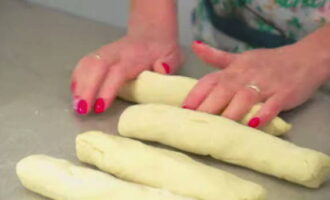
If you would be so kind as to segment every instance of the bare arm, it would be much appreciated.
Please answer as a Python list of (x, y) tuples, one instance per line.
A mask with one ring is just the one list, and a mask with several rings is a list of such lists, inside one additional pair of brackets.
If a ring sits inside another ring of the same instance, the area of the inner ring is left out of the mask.
[(321, 63), (316, 63), (315, 67), (317, 67), (320, 71), (325, 75), (320, 77), (321, 78), (325, 81), (330, 79), (330, 24), (328, 24), (323, 27), (317, 30), (295, 44), (297, 47), (310, 52), (313, 56), (313, 53), (317, 57), (320, 62)]
[(160, 37), (165, 40), (170, 39), (177, 39), (177, 23), (176, 4), (176, 0), (131, 0), (130, 12), (128, 26), (128, 35), (140, 36), (140, 34), (148, 35), (148, 37)]

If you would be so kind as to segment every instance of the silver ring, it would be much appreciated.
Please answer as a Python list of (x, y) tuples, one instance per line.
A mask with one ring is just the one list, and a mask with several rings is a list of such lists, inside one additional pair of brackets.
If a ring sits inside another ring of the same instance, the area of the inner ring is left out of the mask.
[(100, 54), (93, 52), (94, 53), (90, 53), (89, 56), (90, 56), (97, 59), (97, 60), (101, 60), (102, 58)]
[(262, 92), (261, 91), (261, 90), (257, 85), (253, 84), (249, 84), (245, 87), (250, 88), (254, 90), (258, 93)]

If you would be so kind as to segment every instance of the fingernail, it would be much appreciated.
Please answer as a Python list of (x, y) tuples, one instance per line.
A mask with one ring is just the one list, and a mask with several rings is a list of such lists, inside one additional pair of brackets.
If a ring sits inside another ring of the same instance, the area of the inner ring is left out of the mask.
[(186, 105), (183, 105), (182, 108), (185, 109), (194, 110), (194, 109)]
[(77, 81), (73, 81), (70, 86), (71, 92), (74, 92), (76, 88), (77, 83), (75, 82)]
[(202, 41), (198, 40), (196, 40), (195, 43), (198, 44), (202, 44)]
[(95, 103), (94, 108), (94, 112), (97, 114), (103, 113), (105, 109), (105, 103), (103, 98), (98, 98)]
[(248, 122), (248, 126), (254, 128), (256, 128), (260, 123), (260, 118), (256, 117), (254, 118), (253, 118)]
[(170, 66), (166, 63), (162, 63), (162, 65), (164, 69), (166, 74), (169, 74), (170, 72)]
[(78, 100), (75, 107), (75, 111), (78, 112), (76, 113), (82, 115), (87, 113), (88, 107), (87, 102), (84, 100)]

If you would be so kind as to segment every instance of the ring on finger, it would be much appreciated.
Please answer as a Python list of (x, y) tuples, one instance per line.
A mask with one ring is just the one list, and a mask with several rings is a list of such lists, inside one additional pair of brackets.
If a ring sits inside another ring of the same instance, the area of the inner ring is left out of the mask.
[(261, 91), (260, 87), (259, 87), (255, 84), (251, 83), (245, 86), (248, 88), (251, 88), (252, 89), (258, 93), (262, 92)]
[(101, 60), (102, 58), (100, 54), (95, 52), (93, 52), (88, 55), (98, 60)]

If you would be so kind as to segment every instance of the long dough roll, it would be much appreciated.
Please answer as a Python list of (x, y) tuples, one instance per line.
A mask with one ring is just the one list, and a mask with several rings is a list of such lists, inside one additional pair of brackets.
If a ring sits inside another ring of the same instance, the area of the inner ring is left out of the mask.
[(214, 158), (253, 169), (260, 172), (267, 174), (309, 187), (316, 188), (325, 180), (330, 171), (330, 158), (325, 154), (312, 150), (300, 147), (276, 137), (267, 134), (263, 134), (261, 131), (244, 126), (225, 118), (208, 114), (165, 105), (148, 104), (131, 106), (124, 111), (119, 120), (118, 129), (121, 135), (150, 141), (154, 141), (168, 145), (186, 151), (202, 155), (210, 155)]
[[(185, 98), (189, 92), (194, 86), (198, 80), (187, 77), (181, 76), (175, 76), (163, 75), (149, 71), (145, 71), (139, 75), (137, 79), (130, 82), (124, 85), (120, 91), (119, 96), (123, 99), (133, 102), (140, 103), (150, 103), (163, 104), (177, 106), (181, 106)], [(276, 117), (269, 123), (260, 129), (270, 134), (278, 136), (283, 134), (287, 132), (291, 129), (291, 125), (286, 122), (280, 118)], [(254, 116), (260, 108), (262, 104), (257, 104), (245, 115), (241, 121), (242, 124), (247, 124), (250, 119)]]
[(77, 136), (76, 142), (76, 149), (79, 160), (96, 166), (100, 169), (113, 174), (120, 178), (154, 187), (165, 189), (174, 193), (202, 200), (218, 200), (222, 199), (231, 200), (261, 200), (265, 199), (265, 192), (262, 187), (254, 183), (239, 178), (233, 175), (215, 168), (200, 163), (181, 153), (149, 146), (138, 141), (127, 138), (105, 134), (101, 132), (88, 132)]
[(32, 155), (21, 160), (17, 165), (17, 174), (21, 182), (26, 188), (49, 198), (57, 200), (131, 200), (135, 199), (144, 200), (167, 200), (171, 199), (176, 200), (193, 200), (192, 198), (184, 197), (173, 194), (167, 191), (127, 182), (118, 179), (110, 175), (100, 171), (83, 167), (76, 166), (66, 160), (58, 159), (43, 155)]

